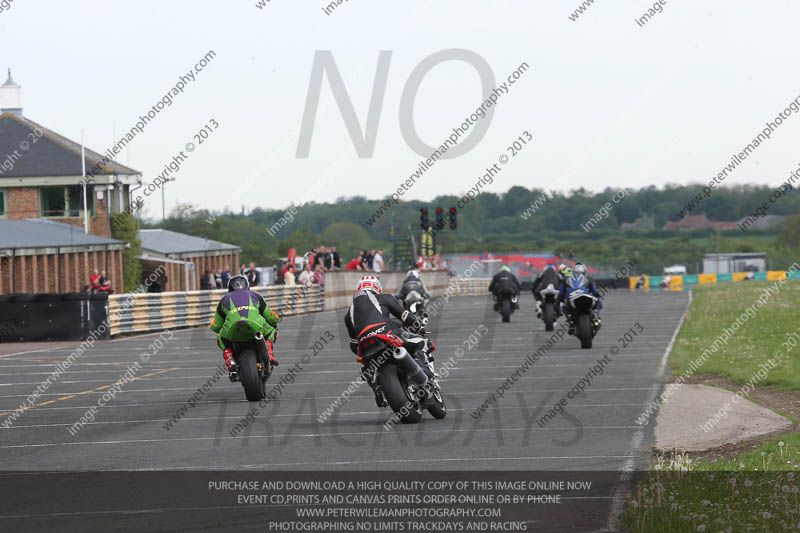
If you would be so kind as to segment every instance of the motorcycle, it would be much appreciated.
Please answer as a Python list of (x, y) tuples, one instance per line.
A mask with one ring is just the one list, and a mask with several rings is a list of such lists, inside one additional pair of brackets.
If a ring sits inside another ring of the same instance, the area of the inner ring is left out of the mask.
[(494, 306), (494, 310), (500, 313), (502, 317), (502, 322), (506, 323), (510, 321), (510, 316), (518, 306), (517, 304), (518, 296), (508, 292), (501, 292), (497, 297), (497, 301)]
[[(251, 340), (242, 342), (234, 342), (231, 349), (238, 368), (237, 372), (230, 378), (232, 382), (240, 382), (244, 389), (247, 401), (260, 401), (266, 397), (266, 382), (272, 374), (273, 367), (267, 344), (261, 332), (257, 332)], [(244, 327), (249, 327), (245, 321), (241, 321), (245, 323)]]
[(580, 340), (582, 349), (590, 349), (595, 335), (600, 328), (601, 322), (594, 310), (595, 303), (597, 298), (589, 293), (581, 291), (574, 291), (568, 298), (573, 311), (573, 323), (571, 324), (574, 328), (576, 337)]
[(554, 287), (555, 286), (551, 283), (538, 291), (542, 299), (541, 302), (541, 310), (539, 316), (544, 322), (546, 331), (554, 331), (554, 324), (558, 316), (557, 304), (557, 300), (559, 293), (559, 289)]
[[(427, 342), (423, 352), (425, 364), (423, 369), (404, 347), (402, 339), (391, 333), (391, 329), (385, 323), (372, 327), (359, 341), (359, 361), (368, 368), (369, 379), (376, 379), (383, 398), (395, 413), (401, 422), (407, 424), (419, 422), (425, 409), (436, 419), (444, 419), (447, 413), (446, 405), (434, 370), (433, 343)], [(421, 336), (426, 336), (427, 317), (420, 319), (420, 327), (414, 332)]]
[[(418, 291), (412, 290), (401, 300), (405, 309), (416, 313), (424, 313), (425, 306), (426, 300)], [(412, 307), (417, 310), (416, 311), (412, 311)]]

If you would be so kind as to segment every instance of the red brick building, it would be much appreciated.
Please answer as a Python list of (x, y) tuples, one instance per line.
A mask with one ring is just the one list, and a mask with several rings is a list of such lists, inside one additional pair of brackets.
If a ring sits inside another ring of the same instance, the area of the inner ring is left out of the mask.
[[(130, 187), (141, 184), (141, 172), (117, 163), (110, 157), (119, 152), (115, 146), (104, 156), (85, 148), (85, 170), (82, 161), (82, 149), (81, 144), (66, 138), (23, 116), (21, 107), (20, 86), (13, 81), (9, 72), (8, 80), (0, 88), (0, 219), (22, 219), (43, 218), (84, 228), (84, 213), (88, 212), (88, 232), (106, 238), (111, 238), (110, 219), (112, 214), (129, 210)], [(87, 180), (84, 202), (84, 172), (92, 177)]]
[(105, 271), (113, 289), (117, 293), (122, 291), (122, 256), (123, 242), (90, 234), (85, 234), (81, 228), (45, 219), (26, 220), (0, 220), (0, 294), (27, 293), (78, 293), (88, 284), (93, 270)]

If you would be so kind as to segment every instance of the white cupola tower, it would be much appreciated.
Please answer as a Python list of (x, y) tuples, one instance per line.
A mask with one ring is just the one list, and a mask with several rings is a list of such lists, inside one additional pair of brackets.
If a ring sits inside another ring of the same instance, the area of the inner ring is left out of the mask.
[(8, 72), (8, 77), (5, 83), (0, 88), (0, 113), (10, 112), (22, 118), (21, 90), (21, 86), (16, 83), (11, 76), (11, 71), (9, 67)]

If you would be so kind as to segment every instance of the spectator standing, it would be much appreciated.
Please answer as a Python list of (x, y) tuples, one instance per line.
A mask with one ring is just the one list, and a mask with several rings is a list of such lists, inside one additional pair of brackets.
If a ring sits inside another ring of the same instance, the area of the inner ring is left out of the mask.
[(107, 278), (106, 271), (102, 270), (104, 271), (100, 271), (100, 277), (98, 281), (100, 286), (100, 291), (109, 293), (110, 294), (114, 293), (110, 280)]
[(283, 278), (284, 280), (284, 284), (288, 286), (292, 286), (296, 285), (295, 280), (295, 276), (292, 270), (291, 269), (287, 269), (285, 273)]
[(314, 271), (313, 278), (313, 283), (320, 284), (321, 286), (324, 282), (324, 274), (323, 269), (321, 265), (318, 265), (316, 270)]
[(312, 264), (312, 268), (313, 266), (314, 259), (315, 257), (317, 252), (317, 248), (313, 248), (310, 251), (306, 252), (303, 256), (303, 262), (304, 266), (307, 263)]
[(258, 286), (259, 282), (259, 274), (255, 267), (255, 263), (251, 262), (247, 271), (246, 276), (249, 283), (250, 287), (254, 287)]
[(335, 246), (331, 247), (331, 252), (333, 267), (333, 269), (338, 270), (340, 270), (342, 267), (341, 263), (341, 259), (337, 251)]
[(312, 273), (318, 266), (322, 265), (324, 268), (324, 262), (327, 251), (323, 245), (318, 246), (316, 254), (313, 257), (313, 262), (311, 263), (312, 269)]
[(92, 274), (90, 278), (91, 291), (94, 292), (100, 290), (101, 286), (99, 281), (100, 279), (100, 274), (98, 269), (94, 269)]
[(200, 290), (210, 290), (216, 287), (212, 284), (214, 281), (214, 275), (210, 270), (206, 270), (201, 277), (200, 282)]
[(362, 266), (363, 252), (360, 252), (358, 256), (352, 260), (346, 265), (345, 270), (363, 270)]
[(383, 254), (382, 250), (377, 250), (373, 258), (373, 269), (377, 274), (385, 269), (385, 265), (383, 259)]
[(331, 248), (325, 247), (323, 258), (322, 266), (324, 271), (330, 271), (334, 269), (332, 250)]
[(225, 265), (223, 270), (221, 272), (221, 276), (222, 288), (227, 288), (228, 282), (231, 276), (230, 265)]
[(297, 279), (298, 283), (302, 285), (308, 286), (314, 282), (314, 273), (312, 270), (311, 264), (306, 263), (303, 270)]
[(218, 290), (219, 289), (223, 288), (222, 281), (222, 269), (219, 269), (215, 275), (215, 286)]
[(368, 251), (364, 250), (362, 252), (362, 257), (361, 264), (362, 270), (368, 271), (373, 269), (372, 268), (373, 256)]

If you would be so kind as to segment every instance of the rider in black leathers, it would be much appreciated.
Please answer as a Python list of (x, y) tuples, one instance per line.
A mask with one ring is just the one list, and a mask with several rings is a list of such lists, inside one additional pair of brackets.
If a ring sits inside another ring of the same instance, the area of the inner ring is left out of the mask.
[[(541, 308), (543, 299), (539, 291), (551, 284), (560, 292), (562, 286), (564, 282), (563, 276), (557, 271), (553, 265), (548, 264), (545, 268), (535, 279), (531, 289), (536, 302), (536, 307), (537, 317), (541, 318), (542, 313)], [(560, 300), (557, 296), (555, 309), (557, 314), (560, 314)]]
[[(423, 321), (414, 314), (404, 309), (394, 295), (381, 293), (383, 289), (376, 275), (363, 276), (358, 284), (357, 291), (345, 316), (344, 320), (350, 339), (350, 347), (354, 354), (358, 354), (358, 347), (361, 339), (367, 335), (376, 333), (395, 336), (401, 339), (404, 347), (414, 359), (422, 370), (429, 374), (424, 352), (429, 341), (422, 337), (413, 333), (408, 329), (424, 332)], [(370, 386), (375, 394), (376, 403), (380, 407), (385, 407), (386, 403), (375, 375), (367, 366), (361, 368), (362, 377)]]
[(494, 275), (488, 289), (493, 295), (496, 302), (493, 309), (497, 312), (499, 305), (497, 302), (499, 295), (507, 293), (511, 294), (513, 298), (515, 308), (519, 308), (516, 298), (521, 290), (521, 285), (516, 276), (510, 270), (509, 266), (503, 265), (498, 273)]
[(396, 296), (398, 300), (403, 300), (410, 292), (415, 291), (419, 293), (425, 300), (430, 300), (430, 296), (424, 283), (421, 278), (418, 270), (410, 270), (407, 274), (402, 287)]

